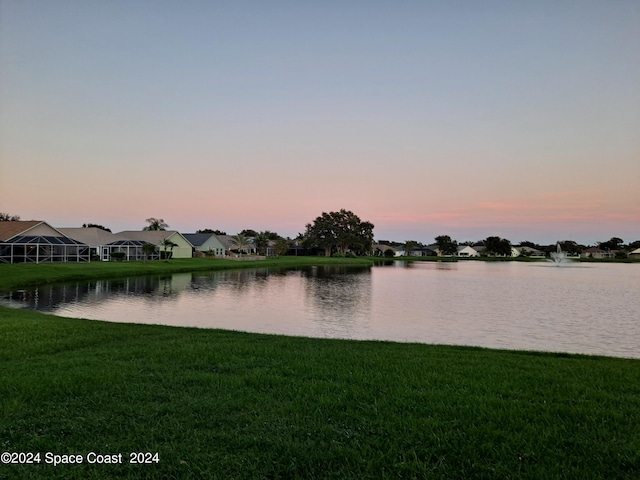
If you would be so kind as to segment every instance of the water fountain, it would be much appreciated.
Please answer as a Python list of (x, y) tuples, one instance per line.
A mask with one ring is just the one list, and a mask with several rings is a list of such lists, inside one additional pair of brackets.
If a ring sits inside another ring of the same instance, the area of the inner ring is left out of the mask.
[(558, 241), (556, 252), (550, 252), (551, 259), (549, 261), (554, 263), (557, 266), (570, 263), (573, 261), (567, 257), (567, 253), (562, 250), (559, 242)]

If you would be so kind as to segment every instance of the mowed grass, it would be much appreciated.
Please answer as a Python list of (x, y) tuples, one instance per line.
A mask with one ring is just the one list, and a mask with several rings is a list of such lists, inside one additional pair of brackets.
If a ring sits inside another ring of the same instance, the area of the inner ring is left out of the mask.
[[(111, 323), (53, 317), (34, 312), (0, 307), (0, 452), (41, 452), (41, 463), (29, 465), (0, 465), (0, 478), (100, 479), (104, 478), (223, 479), (455, 478), (640, 479), (640, 360), (506, 351), (459, 347), (300, 338), (211, 330)], [(45, 453), (84, 455), (82, 464), (53, 466), (45, 462)], [(87, 453), (123, 454), (123, 464), (88, 464)], [(158, 452), (159, 463), (128, 465), (129, 452)]]
[(291, 257), (284, 257), (270, 257), (264, 260), (237, 261), (220, 258), (207, 259), (203, 258), (175, 259), (167, 260), (119, 262), (54, 263), (32, 264), (0, 264), (0, 290), (12, 288), (29, 286), (37, 284), (67, 281), (100, 279), (125, 276), (144, 275), (242, 268), (286, 268), (313, 265), (373, 265), (371, 259), (363, 258)]

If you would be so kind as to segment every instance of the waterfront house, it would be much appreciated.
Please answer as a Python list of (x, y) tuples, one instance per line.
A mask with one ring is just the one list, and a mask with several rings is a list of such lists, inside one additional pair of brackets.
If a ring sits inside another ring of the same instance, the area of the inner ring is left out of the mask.
[(0, 263), (33, 263), (56, 262), (85, 262), (90, 260), (89, 248), (87, 244), (73, 239), (67, 236), (62, 232), (43, 221), (1, 221), (0, 226)]
[(225, 247), (215, 234), (211, 233), (187, 233), (182, 235), (194, 246), (194, 252), (195, 256), (208, 255), (210, 251), (214, 256), (224, 256), (225, 252)]

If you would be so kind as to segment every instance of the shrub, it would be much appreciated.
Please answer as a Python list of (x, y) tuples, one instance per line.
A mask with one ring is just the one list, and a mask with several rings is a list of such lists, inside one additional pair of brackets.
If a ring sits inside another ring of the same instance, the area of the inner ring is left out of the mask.
[(125, 256), (125, 252), (117, 251), (115, 252), (111, 252), (110, 257), (111, 259), (116, 261), (120, 261), (124, 260)]

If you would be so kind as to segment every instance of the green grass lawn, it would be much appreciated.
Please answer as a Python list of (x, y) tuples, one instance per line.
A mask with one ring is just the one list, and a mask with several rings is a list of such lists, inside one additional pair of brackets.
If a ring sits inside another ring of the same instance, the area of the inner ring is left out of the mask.
[[(104, 478), (223, 479), (451, 478), (640, 479), (640, 360), (381, 342), (311, 339), (211, 330), (101, 322), (53, 317), (34, 312), (0, 307), (0, 452), (40, 452), (40, 464), (23, 465), (0, 464), (0, 478), (100, 479)], [(81, 465), (48, 465), (46, 452), (59, 455), (83, 455)], [(122, 454), (122, 464), (89, 464), (88, 453)], [(158, 453), (158, 463), (129, 465), (130, 452)]]
[(245, 261), (237, 261), (225, 259), (205, 259), (201, 258), (162, 260), (151, 261), (67, 263), (19, 264), (0, 264), (0, 290), (46, 283), (80, 280), (102, 279), (111, 277), (141, 275), (150, 275), (170, 273), (245, 268), (269, 268), (276, 267), (283, 268), (313, 265), (373, 265), (372, 260), (365, 258), (335, 258), (303, 256), (270, 257), (265, 260)]

